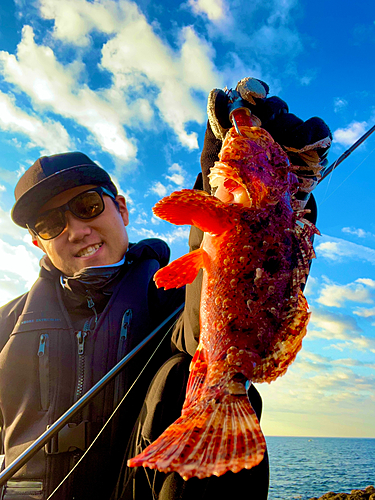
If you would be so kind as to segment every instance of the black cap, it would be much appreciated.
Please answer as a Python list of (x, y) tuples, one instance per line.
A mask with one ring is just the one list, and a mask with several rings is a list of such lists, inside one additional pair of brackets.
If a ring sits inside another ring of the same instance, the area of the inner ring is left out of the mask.
[(117, 189), (107, 172), (92, 161), (89, 157), (82, 153), (78, 152), (68, 152), (39, 158), (23, 175), (18, 182), (15, 188), (15, 196), (16, 202), (12, 209), (11, 216), (14, 222), (18, 225), (26, 228), (26, 224), (35, 216), (39, 208), (50, 199), (64, 191), (79, 186), (89, 184), (106, 187), (115, 195), (117, 195)]

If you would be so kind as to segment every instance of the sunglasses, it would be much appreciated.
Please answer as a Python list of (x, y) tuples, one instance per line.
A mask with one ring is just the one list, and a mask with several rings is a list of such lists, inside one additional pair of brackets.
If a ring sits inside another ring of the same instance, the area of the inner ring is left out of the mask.
[(103, 187), (96, 187), (81, 193), (73, 198), (67, 203), (56, 208), (47, 211), (37, 215), (34, 221), (26, 226), (42, 239), (47, 240), (55, 238), (61, 234), (66, 227), (67, 223), (65, 212), (69, 211), (75, 216), (80, 219), (91, 219), (98, 216), (104, 211), (105, 207), (103, 196), (104, 194), (110, 196), (115, 202), (115, 195), (110, 191)]

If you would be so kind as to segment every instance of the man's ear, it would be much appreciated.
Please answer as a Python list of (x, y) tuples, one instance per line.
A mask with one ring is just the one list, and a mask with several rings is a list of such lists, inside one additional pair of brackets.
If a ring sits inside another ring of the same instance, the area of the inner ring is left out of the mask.
[(31, 236), (33, 245), (34, 245), (40, 249), (44, 252), (45, 252), (45, 250), (40, 240), (36, 235), (34, 232), (29, 229), (28, 228), (29, 233)]
[(129, 223), (129, 213), (127, 208), (126, 201), (125, 197), (121, 195), (117, 195), (116, 197), (116, 201), (118, 204), (120, 214), (126, 227)]

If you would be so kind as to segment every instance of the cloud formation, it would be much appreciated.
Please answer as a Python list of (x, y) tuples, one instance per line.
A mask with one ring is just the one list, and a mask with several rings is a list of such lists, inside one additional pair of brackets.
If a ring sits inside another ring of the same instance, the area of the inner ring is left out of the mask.
[(350, 242), (342, 239), (325, 235), (324, 235), (318, 240), (320, 241), (316, 246), (316, 250), (318, 257), (322, 257), (334, 262), (340, 262), (345, 258), (350, 258), (354, 260), (359, 260), (367, 262), (373, 265), (375, 264), (375, 250), (369, 247)]
[[(90, 45), (89, 33), (101, 32), (110, 37), (102, 48), (101, 68), (111, 73), (113, 85), (105, 94), (107, 99), (115, 96), (128, 112), (127, 118), (135, 118), (135, 112), (139, 113), (139, 105), (128, 104), (124, 94), (131, 92), (139, 99), (143, 96), (145, 109), (144, 118), (151, 119), (153, 105), (157, 108), (158, 113), (169, 126), (174, 129), (181, 143), (190, 149), (197, 148), (197, 133), (187, 132), (186, 126), (189, 121), (203, 123), (205, 113), (200, 101), (193, 96), (193, 92), (203, 92), (206, 96), (211, 89), (219, 84), (221, 78), (212, 61), (214, 53), (207, 41), (197, 35), (191, 26), (182, 27), (177, 35), (178, 49), (173, 49), (155, 33), (154, 29), (135, 3), (127, 0), (99, 0), (93, 3), (82, 0), (69, 0), (63, 4), (56, 0), (42, 0), (40, 4), (41, 14), (47, 19), (54, 20), (54, 36), (64, 42), (84, 47)], [(213, 8), (218, 7), (219, 3), (205, 1), (196, 5), (215, 16)], [(122, 109), (117, 106), (116, 112)]]
[(373, 236), (372, 233), (371, 233), (360, 228), (348, 227), (344, 227), (343, 229), (342, 227), (342, 232), (358, 236), (360, 238), (370, 237)]
[(340, 128), (333, 132), (333, 142), (339, 144), (343, 146), (351, 146), (355, 142), (366, 132), (368, 125), (366, 121), (360, 122), (354, 121), (345, 128)]
[(133, 228), (133, 230), (140, 236), (146, 238), (157, 238), (161, 239), (165, 241), (170, 245), (178, 241), (187, 241), (189, 236), (189, 232), (190, 228), (186, 227), (177, 227), (177, 228), (165, 233), (155, 232), (154, 230), (146, 228), (139, 228), (141, 229)]
[(66, 151), (73, 147), (73, 142), (70, 138), (67, 131), (60, 123), (48, 118), (42, 120), (33, 113), (23, 111), (17, 106), (15, 97), (4, 93), (0, 91), (0, 129), (7, 132), (21, 134), (27, 136), (30, 141), (27, 145), (28, 148), (38, 147), (42, 154), (51, 154), (57, 151)]
[(206, 15), (209, 20), (213, 22), (223, 19), (225, 12), (225, 5), (223, 0), (188, 0), (188, 4), (192, 9), (195, 14), (200, 15)]
[(328, 307), (336, 307), (338, 308), (343, 307), (344, 303), (348, 301), (364, 304), (369, 304), (374, 302), (374, 287), (373, 280), (359, 279), (354, 282), (346, 285), (340, 285), (329, 282), (324, 284), (323, 285), (320, 291), (320, 295), (317, 302)]
[(85, 84), (79, 84), (82, 68), (80, 64), (75, 63), (68, 65), (61, 64), (50, 47), (36, 44), (33, 29), (29, 26), (25, 26), (22, 31), (22, 39), (17, 48), (17, 54), (13, 55), (4, 51), (0, 51), (0, 61), (2, 74), (7, 81), (29, 96), (35, 108), (41, 111), (49, 111), (72, 120), (88, 130), (104, 150), (118, 158), (127, 161), (135, 156), (136, 148), (133, 142), (126, 137), (121, 123), (127, 114), (114, 107), (112, 102), (106, 98), (105, 92), (94, 92)]
[(3, 240), (0, 240), (0, 280), (1, 284), (0, 291), (0, 305), (3, 305), (16, 296), (27, 291), (38, 277), (39, 269), (38, 260), (35, 256), (24, 244), (12, 245)]

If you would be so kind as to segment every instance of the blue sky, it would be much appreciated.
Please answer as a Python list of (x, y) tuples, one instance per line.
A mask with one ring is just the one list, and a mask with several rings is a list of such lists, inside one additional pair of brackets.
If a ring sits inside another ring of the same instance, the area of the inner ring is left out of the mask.
[[(31, 245), (27, 233), (11, 223), (9, 216), (16, 180), (40, 155), (80, 149), (109, 171), (126, 196), (131, 214), (130, 241), (156, 235), (169, 241), (174, 259), (187, 251), (188, 228), (172, 226), (153, 217), (151, 207), (163, 196), (177, 189), (191, 187), (199, 170), (199, 158), (205, 132), (207, 95), (212, 88), (234, 87), (239, 79), (250, 75), (268, 82), (271, 95), (278, 95), (288, 103), (291, 111), (304, 119), (320, 115), (331, 128), (334, 138), (329, 158), (331, 163), (375, 122), (375, 8), (370, 2), (287, 0), (193, 0), (179, 1), (77, 0), (2, 0), (0, 7), (0, 217), (0, 304), (26, 291), (37, 277), (40, 252)], [(348, 436), (375, 437), (375, 223), (373, 219), (375, 143), (375, 133), (315, 190), (319, 211), (318, 226), (323, 236), (316, 239), (316, 259), (305, 292), (313, 313), (304, 347), (285, 376), (272, 384), (259, 386), (264, 402), (263, 429), (266, 435)]]

